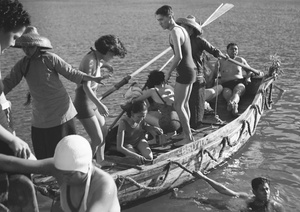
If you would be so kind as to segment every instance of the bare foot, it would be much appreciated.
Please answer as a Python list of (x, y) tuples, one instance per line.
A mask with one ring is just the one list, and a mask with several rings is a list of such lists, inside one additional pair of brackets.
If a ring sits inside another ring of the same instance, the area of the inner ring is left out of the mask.
[(232, 102), (232, 113), (235, 117), (238, 113), (238, 104), (236, 102)]

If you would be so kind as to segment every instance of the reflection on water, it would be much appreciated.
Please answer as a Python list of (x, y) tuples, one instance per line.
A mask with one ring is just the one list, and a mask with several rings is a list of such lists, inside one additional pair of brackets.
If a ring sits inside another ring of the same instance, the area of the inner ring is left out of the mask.
[[(224, 52), (226, 45), (230, 42), (236, 42), (239, 46), (239, 54), (245, 57), (252, 67), (263, 70), (269, 62), (269, 55), (276, 53), (281, 56), (282, 66), (286, 73), (278, 80), (277, 85), (287, 91), (282, 98), (261, 120), (255, 134), (241, 151), (224, 166), (212, 171), (209, 176), (235, 190), (251, 193), (250, 180), (258, 176), (266, 176), (271, 179), (271, 188), (274, 197), (284, 204), (288, 212), (298, 211), (300, 207), (299, 199), (300, 193), (300, 142), (300, 105), (299, 86), (300, 75), (298, 71), (300, 64), (299, 60), (300, 44), (299, 36), (300, 30), (299, 18), (300, 2), (296, 0), (271, 0), (255, 1), (241, 0), (234, 2), (235, 7), (217, 20), (204, 29), (204, 35), (211, 43), (219, 48)], [(128, 74), (136, 70), (168, 47), (168, 34), (159, 27), (154, 16), (154, 11), (163, 4), (159, 0), (97, 1), (63, 0), (59, 1), (49, 0), (21, 0), (32, 16), (32, 21), (37, 27), (41, 35), (47, 36), (51, 41), (54, 47), (53, 51), (74, 66), (78, 67), (80, 60), (100, 35), (111, 33), (118, 35), (128, 48), (129, 54), (123, 59), (114, 59), (115, 74), (113, 78), (107, 80), (106, 85), (101, 87), (100, 92), (105, 91)], [(194, 212), (209, 211), (238, 211), (239, 200), (228, 198), (216, 193), (213, 189), (201, 180), (197, 180), (179, 189), (178, 194), (179, 199), (172, 198), (170, 193), (148, 201), (125, 210), (129, 212), (142, 211), (146, 212), (155, 211), (185, 211)], [(23, 81), (7, 97), (13, 104), (14, 119), (18, 135), (24, 139), (30, 142), (30, 108), (23, 107), (27, 86)], [(172, 4), (176, 17), (184, 17), (190, 14), (194, 14), (203, 22), (221, 3), (217, 0), (206, 2), (195, 0), (180, 1), (174, 0)], [(1, 58), (2, 75), (5, 76), (14, 63), (23, 56), (22, 50), (10, 49)], [(118, 91), (103, 101), (111, 111), (107, 122), (111, 123), (120, 111), (119, 105), (122, 100), (122, 91)], [(145, 77), (150, 70), (160, 67), (164, 63), (162, 59), (133, 79), (143, 84)], [(66, 86), (73, 98), (75, 85), (63, 79)], [(49, 201), (43, 198), (40, 205), (48, 205), (43, 207), (42, 211), (49, 211)], [(85, 135), (82, 126), (78, 123), (79, 133)], [(165, 60), (171, 56), (166, 54)]]

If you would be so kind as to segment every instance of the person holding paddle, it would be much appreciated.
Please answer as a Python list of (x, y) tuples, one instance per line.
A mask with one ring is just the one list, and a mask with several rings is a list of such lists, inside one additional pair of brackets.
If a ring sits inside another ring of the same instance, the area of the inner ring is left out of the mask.
[(193, 60), (191, 47), (190, 38), (186, 30), (175, 22), (172, 7), (168, 5), (164, 5), (155, 11), (156, 18), (162, 28), (170, 31), (169, 38), (169, 43), (173, 50), (174, 54), (174, 58), (172, 64), (170, 68), (165, 74), (165, 80), (168, 81), (170, 77), (172, 72), (176, 69), (177, 73), (176, 81), (174, 89), (175, 96), (175, 100), (174, 104), (180, 120), (183, 132), (177, 138), (182, 139), (174, 144), (174, 146), (180, 146), (194, 141), (189, 122), (190, 118), (189, 100), (192, 90), (192, 86), (196, 79), (196, 67)]
[[(176, 20), (176, 24), (177, 23), (186, 29), (190, 37), (192, 50), (192, 56), (197, 68), (197, 79), (194, 83), (189, 102), (189, 106), (191, 113), (190, 124), (192, 128), (196, 129), (200, 127), (203, 118), (205, 106), (205, 98), (206, 100), (205, 91), (206, 79), (213, 77), (213, 73), (209, 72), (206, 68), (204, 62), (204, 56), (203, 52), (205, 51), (217, 58), (223, 55), (221, 51), (213, 46), (207, 41), (203, 38), (201, 36), (203, 32), (202, 28), (200, 24), (196, 22), (196, 18), (190, 14), (185, 18), (180, 18)], [(218, 93), (219, 87), (218, 88), (216, 93)]]
[(285, 211), (282, 205), (274, 200), (273, 201), (270, 197), (270, 181), (267, 179), (263, 177), (258, 177), (253, 179), (251, 183), (254, 196), (248, 194), (244, 192), (237, 192), (230, 189), (210, 178), (204, 175), (203, 173), (199, 172), (194, 172), (193, 174), (196, 178), (203, 179), (217, 191), (222, 194), (229, 196), (245, 199), (247, 204), (247, 208), (242, 210), (243, 211), (271, 212), (283, 212)]
[[(108, 108), (97, 98), (97, 92), (98, 84), (90, 81), (86, 81), (77, 85), (74, 103), (74, 105), (78, 113), (77, 117), (84, 127), (91, 139), (91, 147), (98, 163), (103, 166), (113, 165), (104, 159), (104, 150), (105, 146), (104, 139), (106, 135), (105, 117), (108, 115)], [(113, 59), (114, 56), (118, 56), (124, 58), (127, 53), (127, 51), (120, 39), (114, 35), (104, 35), (97, 39), (94, 45), (95, 49), (91, 48), (91, 51), (86, 54), (80, 63), (79, 70), (89, 75), (101, 77), (101, 69), (107, 69), (111, 74), (113, 71), (113, 67), (108, 62)], [(103, 79), (108, 77), (111, 75), (105, 75)]]
[[(238, 45), (234, 43), (229, 43), (227, 46), (227, 53), (230, 59), (233, 59), (246, 67), (246, 68), (242, 68), (242, 67), (233, 63), (225, 58), (218, 60), (215, 65), (215, 72), (219, 72), (221, 77), (221, 81), (219, 82), (223, 85), (223, 90), (222, 94), (227, 102), (227, 110), (232, 112), (235, 117), (238, 113), (238, 104), (242, 95), (245, 93), (245, 84), (251, 82), (251, 72), (246, 69), (248, 67), (251, 68), (248, 64), (246, 60), (238, 55)], [(247, 72), (245, 79), (243, 73), (243, 69)]]

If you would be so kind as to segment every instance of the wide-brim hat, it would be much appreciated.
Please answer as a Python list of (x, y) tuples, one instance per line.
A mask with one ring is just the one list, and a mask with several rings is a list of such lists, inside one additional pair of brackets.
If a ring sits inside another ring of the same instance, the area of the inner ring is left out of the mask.
[(14, 47), (18, 48), (29, 47), (37, 46), (46, 49), (51, 49), (53, 48), (49, 39), (38, 34), (36, 27), (32, 26), (28, 26), (25, 30), (22, 36), (16, 40)]
[(185, 18), (178, 18), (176, 21), (176, 23), (180, 25), (183, 24), (187, 25), (195, 29), (201, 34), (203, 33), (203, 31), (201, 25), (197, 22), (195, 17), (193, 15), (189, 15)]

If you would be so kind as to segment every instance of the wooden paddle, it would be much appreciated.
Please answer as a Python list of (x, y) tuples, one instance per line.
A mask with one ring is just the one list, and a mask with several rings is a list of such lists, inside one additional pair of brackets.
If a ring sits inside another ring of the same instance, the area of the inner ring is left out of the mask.
[(130, 79), (142, 71), (154, 62), (164, 55), (169, 51), (171, 50), (171, 47), (169, 47), (151, 60), (141, 67), (132, 73), (133, 74), (128, 75), (125, 77), (119, 82), (115, 84), (113, 88), (110, 89), (103, 94), (99, 98), (99, 100), (101, 100), (108, 96), (112, 93), (120, 88), (129, 82)]

